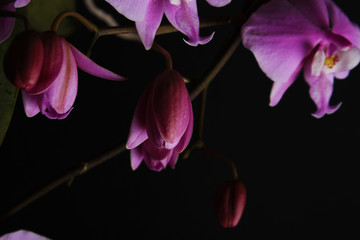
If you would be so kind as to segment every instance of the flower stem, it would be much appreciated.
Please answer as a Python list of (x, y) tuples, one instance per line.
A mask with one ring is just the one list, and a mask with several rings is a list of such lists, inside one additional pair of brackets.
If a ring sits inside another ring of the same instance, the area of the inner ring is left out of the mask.
[(152, 48), (153, 49), (157, 51), (163, 55), (165, 59), (166, 63), (166, 69), (170, 70), (171, 69), (173, 68), (172, 59), (170, 53), (165, 49), (161, 46), (155, 42), (154, 41)]
[(18, 212), (31, 203), (38, 199), (44, 195), (62, 184), (66, 182), (71, 181), (77, 176), (82, 174), (112, 158), (118, 155), (126, 150), (125, 144), (121, 144), (112, 148), (109, 150), (85, 163), (81, 163), (80, 165), (75, 167), (51, 182), (46, 185), (23, 200), (9, 209), (4, 213), (0, 215), (0, 222)]
[(28, 31), (32, 29), (31, 25), (27, 18), (23, 15), (15, 12), (3, 10), (0, 10), (0, 18), (3, 17), (8, 17), (17, 18), (23, 21), (24, 23), (24, 27), (25, 25), (26, 30), (29, 30)]
[(89, 31), (93, 31), (94, 32), (98, 31), (98, 27), (83, 16), (80, 14), (74, 11), (65, 11), (57, 16), (53, 22), (51, 28), (53, 31), (57, 32), (59, 26), (63, 19), (69, 16), (73, 17), (83, 24)]

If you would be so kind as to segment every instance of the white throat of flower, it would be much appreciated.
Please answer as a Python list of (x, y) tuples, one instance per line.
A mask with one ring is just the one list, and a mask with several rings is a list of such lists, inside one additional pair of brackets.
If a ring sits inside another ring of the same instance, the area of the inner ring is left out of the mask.
[(312, 75), (316, 76), (320, 76), (322, 72), (326, 74), (333, 73), (343, 72), (348, 71), (352, 69), (357, 66), (360, 61), (360, 49), (356, 47), (351, 47), (353, 48), (342, 50), (337, 50), (330, 56), (326, 58), (326, 53), (324, 49), (321, 49), (316, 52), (313, 59), (311, 67), (311, 71)]
[[(182, 0), (170, 0), (170, 3), (174, 5), (179, 6)], [(188, 3), (192, 1), (193, 0), (185, 0), (187, 4)]]

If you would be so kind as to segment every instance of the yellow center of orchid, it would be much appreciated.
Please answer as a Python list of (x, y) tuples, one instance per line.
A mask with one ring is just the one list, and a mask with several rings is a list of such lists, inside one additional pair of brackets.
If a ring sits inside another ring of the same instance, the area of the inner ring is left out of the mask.
[(337, 55), (333, 55), (329, 57), (326, 57), (325, 59), (325, 63), (324, 63), (327, 67), (331, 69), (332, 67), (336, 65), (336, 64), (339, 60), (338, 56)]

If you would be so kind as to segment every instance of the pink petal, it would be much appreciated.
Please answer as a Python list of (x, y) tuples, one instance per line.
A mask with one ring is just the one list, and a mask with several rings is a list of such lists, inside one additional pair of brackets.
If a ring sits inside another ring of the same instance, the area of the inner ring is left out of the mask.
[(293, 5), (289, 2), (285, 0), (274, 0), (260, 7), (256, 12), (252, 14), (248, 21), (243, 25), (242, 32), (244, 46), (250, 49), (254, 54), (261, 68), (268, 77), (274, 81), (287, 82), (294, 74), (297, 71), (303, 60), (315, 47), (321, 40), (325, 38), (323, 30), (316, 26)]
[(57, 78), (60, 72), (64, 56), (62, 44), (62, 38), (56, 33), (52, 31), (48, 31), (41, 34), (41, 38), (44, 45), (44, 63), (38, 80), (36, 84), (33, 88), (28, 91), (29, 94), (38, 94), (42, 93), (48, 89), (53, 83)]
[(328, 0), (326, 2), (328, 6), (329, 16), (330, 14), (331, 27), (333, 32), (346, 38), (354, 45), (360, 48), (360, 31), (358, 26), (351, 22), (345, 14), (338, 7), (333, 1)]
[(32, 117), (39, 113), (40, 111), (40, 109), (38, 101), (39, 96), (35, 95), (30, 95), (25, 92), (26, 91), (20, 91), (22, 92), (22, 96), (25, 113), (26, 113), (27, 117)]
[[(7, 39), (11, 34), (15, 24), (15, 19), (10, 17), (0, 17), (0, 43), (1, 43)], [(14, 2), (0, 8), (2, 10), (8, 11), (15, 12)]]
[(297, 10), (301, 12), (301, 14), (315, 25), (326, 29), (327, 28), (329, 27), (329, 15), (326, 3), (324, 0), (289, 0), (289, 1)]
[(144, 92), (140, 98), (137, 104), (134, 115), (132, 121), (129, 134), (127, 141), (126, 146), (127, 149), (131, 149), (135, 148), (145, 141), (148, 137), (146, 130), (146, 121), (147, 105), (149, 97), (149, 92), (151, 88), (151, 84)]
[(131, 149), (130, 153), (131, 157), (131, 166), (133, 170), (136, 170), (139, 166), (144, 158), (143, 149), (142, 145), (139, 146), (135, 148)]
[(209, 42), (213, 37), (214, 33), (207, 37), (200, 37), (199, 32), (199, 17), (198, 17), (196, 1), (192, 1), (187, 3), (185, 0), (181, 0), (180, 5), (178, 6), (171, 4), (169, 0), (165, 2), (165, 12), (166, 16), (173, 26), (188, 37), (190, 39), (185, 42), (192, 46), (196, 46), (199, 44), (205, 44)]
[(360, 60), (360, 49), (356, 47), (353, 47), (352, 49), (345, 51), (336, 51), (335, 54), (338, 58), (339, 60), (331, 70), (331, 72), (345, 72), (354, 68), (359, 64)]
[(47, 95), (50, 104), (58, 114), (63, 114), (68, 112), (72, 107), (75, 100), (77, 94), (78, 80), (78, 74), (75, 60), (70, 49), (69, 45), (65, 39), (62, 40), (63, 50), (63, 54), (64, 54), (60, 72), (56, 79), (48, 90), (45, 94)]
[(141, 21), (137, 21), (136, 23), (136, 27), (139, 35), (146, 49), (147, 50), (148, 50), (152, 47), (156, 32), (161, 23), (162, 18), (164, 13), (164, 1), (150, 1), (146, 10), (145, 18)]
[(187, 128), (179, 142), (176, 147), (174, 152), (179, 153), (183, 152), (189, 143), (193, 133), (194, 118), (193, 115), (192, 105), (190, 97), (189, 98), (188, 100), (189, 104), (189, 112), (190, 110), (189, 117), (190, 115), (189, 122)]
[(286, 90), (291, 86), (296, 79), (302, 69), (303, 63), (301, 62), (299, 66), (295, 69), (293, 73), (287, 81), (283, 82), (278, 81), (274, 81), (271, 92), (270, 97), (270, 106), (276, 106), (281, 99)]
[(179, 154), (175, 151), (173, 151), (173, 153), (169, 161), (169, 166), (170, 164), (171, 168), (175, 169), (175, 166), (177, 162)]
[(207, 0), (207, 2), (211, 5), (215, 7), (222, 7), (230, 3), (232, 1), (230, 0)]
[(152, 96), (152, 102), (156, 124), (162, 139), (167, 143), (177, 143), (183, 135), (188, 125), (190, 117), (189, 95), (182, 76), (177, 71), (171, 70), (167, 70), (161, 74), (155, 79)]
[(317, 111), (312, 115), (316, 117), (320, 118), (324, 116), (325, 114), (329, 114), (333, 113), (339, 108), (341, 104), (336, 105), (338, 106), (332, 107), (334, 106), (329, 106), (330, 99), (333, 91), (333, 86), (334, 76), (331, 74), (326, 74), (322, 73), (319, 78), (315, 81), (311, 79), (310, 88), (310, 95), (317, 107)]
[(68, 44), (75, 59), (77, 66), (82, 70), (94, 76), (96, 76), (104, 79), (120, 81), (120, 80), (124, 80), (126, 79), (98, 65), (85, 55), (78, 50), (72, 45), (69, 42)]
[(127, 18), (133, 21), (141, 21), (144, 19), (147, 7), (148, 7), (149, 2), (154, 1), (152, 0), (106, 0), (106, 3), (107, 2), (113, 6), (119, 13), (123, 15)]
[(6, 234), (0, 237), (0, 240), (49, 240), (49, 239), (42, 236), (36, 234), (32, 232), (24, 230), (19, 230), (14, 232)]
[(41, 107), (41, 113), (50, 119), (63, 119), (67, 117), (69, 115), (73, 108), (64, 113), (58, 113), (51, 105), (48, 98), (47, 93), (42, 93), (44, 94), (37, 95), (35, 96), (39, 96), (39, 100)]
[(14, 4), (15, 8), (18, 8), (26, 6), (30, 1), (31, 0), (16, 0)]

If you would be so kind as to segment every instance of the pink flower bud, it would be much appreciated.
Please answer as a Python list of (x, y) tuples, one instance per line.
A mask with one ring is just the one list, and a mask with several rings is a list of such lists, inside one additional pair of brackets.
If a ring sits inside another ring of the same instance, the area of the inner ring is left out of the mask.
[(215, 193), (214, 198), (214, 205), (217, 216), (222, 226), (227, 228), (231, 227), (235, 227), (238, 223), (242, 215), (245, 206), (246, 198), (246, 190), (244, 185), (242, 182), (235, 180), (229, 181), (224, 183), (218, 187)]
[(4, 60), (4, 71), (9, 81), (17, 87), (26, 91), (27, 91), (34, 87), (37, 82), (39, 78), (44, 60), (44, 47), (40, 35), (32, 31), (24, 31), (15, 37), (7, 51)]

